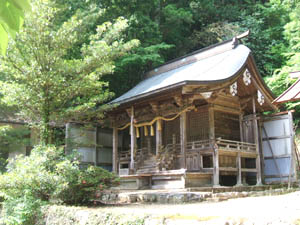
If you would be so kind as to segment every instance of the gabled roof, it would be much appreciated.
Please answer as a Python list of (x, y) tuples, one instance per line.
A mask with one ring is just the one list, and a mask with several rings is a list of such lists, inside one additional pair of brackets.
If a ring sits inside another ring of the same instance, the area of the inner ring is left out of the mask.
[(153, 70), (148, 73), (148, 77), (126, 93), (112, 101), (111, 103), (117, 103), (121, 104), (145, 97), (157, 92), (167, 90), (175, 87), (182, 86), (191, 82), (198, 84), (211, 83), (218, 83), (233, 78), (245, 64), (248, 57), (251, 51), (248, 47), (238, 43), (237, 39), (233, 39), (232, 41), (227, 41), (195, 52), (166, 64)]
[(284, 92), (272, 102), (275, 104), (278, 104), (287, 102), (292, 101), (300, 100), (300, 77), (297, 81)]

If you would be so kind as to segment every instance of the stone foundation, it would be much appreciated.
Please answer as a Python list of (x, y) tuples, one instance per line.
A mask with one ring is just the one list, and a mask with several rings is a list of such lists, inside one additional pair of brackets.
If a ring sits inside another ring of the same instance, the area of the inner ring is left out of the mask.
[(222, 201), (235, 198), (252, 197), (262, 196), (269, 195), (278, 195), (287, 193), (292, 192), (298, 189), (298, 185), (294, 185), (293, 188), (287, 189), (285, 185), (266, 185), (264, 186), (234, 187), (201, 188), (196, 188), (173, 190), (162, 190), (118, 191), (113, 190), (103, 193), (100, 199), (96, 200), (106, 204), (119, 204), (142, 203), (174, 204), (189, 203), (195, 202), (210, 201), (215, 202)]

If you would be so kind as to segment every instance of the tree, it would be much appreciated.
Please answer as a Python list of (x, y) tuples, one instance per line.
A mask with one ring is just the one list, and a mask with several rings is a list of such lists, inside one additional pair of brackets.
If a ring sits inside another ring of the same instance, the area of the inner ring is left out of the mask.
[[(273, 75), (268, 77), (267, 82), (271, 89), (276, 95), (280, 95), (284, 91), (295, 81), (289, 78), (289, 73), (291, 72), (300, 71), (300, 42), (299, 44), (300, 36), (300, 6), (299, 1), (295, 1), (292, 5), (288, 5), (291, 10), (288, 16), (290, 20), (284, 27), (284, 35), (285, 39), (288, 43), (286, 48), (281, 53), (286, 59), (281, 67), (274, 71)], [(287, 103), (286, 105), (288, 109), (295, 109), (296, 111), (295, 116), (299, 122), (300, 112), (300, 101), (297, 102)]]
[(22, 26), (23, 25), (24, 17), (24, 12), (30, 10), (30, 5), (28, 0), (3, 0), (0, 4), (0, 50), (2, 55), (5, 55), (8, 42), (8, 37), (10, 34), (10, 37), (15, 38), (16, 32), (18, 32)]
[(21, 116), (29, 123), (38, 127), (41, 131), (40, 138), (42, 143), (47, 144), (51, 136), (51, 125), (75, 118), (79, 120), (84, 116), (101, 116), (102, 112), (94, 109), (110, 98), (112, 94), (107, 88), (107, 83), (101, 80), (105, 74), (112, 74), (114, 67), (114, 60), (123, 55), (138, 44), (138, 40), (123, 41), (122, 32), (127, 26), (127, 21), (122, 18), (116, 19), (114, 23), (108, 22), (98, 25), (95, 34), (89, 36), (89, 42), (80, 46), (80, 55), (72, 56), (69, 52), (86, 38), (86, 34), (90, 24), (99, 18), (103, 12), (92, 6), (88, 12), (78, 12), (65, 22), (58, 24), (55, 16), (59, 14), (59, 8), (51, 1), (36, 0), (32, 2), (32, 12), (26, 15), (24, 28), (17, 34), (16, 39), (9, 42), (7, 57), (1, 57), (0, 72), (4, 74), (6, 80), (0, 83), (3, 96), (2, 102), (18, 107)]

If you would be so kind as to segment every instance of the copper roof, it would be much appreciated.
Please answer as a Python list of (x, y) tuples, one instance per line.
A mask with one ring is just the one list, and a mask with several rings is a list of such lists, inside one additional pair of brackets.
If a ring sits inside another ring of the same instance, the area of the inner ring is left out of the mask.
[(272, 102), (275, 104), (278, 104), (287, 102), (300, 100), (300, 77), (297, 81), (284, 92)]

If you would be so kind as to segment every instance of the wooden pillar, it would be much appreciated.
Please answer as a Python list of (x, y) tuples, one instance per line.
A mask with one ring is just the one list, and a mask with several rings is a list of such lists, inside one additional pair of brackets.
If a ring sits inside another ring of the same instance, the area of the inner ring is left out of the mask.
[(240, 151), (239, 153), (238, 151), (236, 160), (237, 174), (237, 184), (235, 185), (240, 186), (242, 185), (242, 177), (241, 158)]
[[(158, 156), (162, 146), (162, 122), (161, 120), (157, 120), (156, 125), (156, 155)], [(160, 122), (160, 126), (159, 124)]]
[(213, 151), (213, 186), (219, 186), (219, 154), (217, 146), (215, 144), (215, 129), (214, 112), (213, 105), (209, 105), (208, 111), (209, 127), (209, 138), (212, 145)]
[(215, 139), (215, 127), (214, 114), (214, 110), (212, 105), (210, 105), (208, 109), (209, 123), (209, 138), (211, 141)]
[(252, 100), (253, 114), (254, 132), (254, 136), (256, 147), (257, 154), (256, 158), (256, 162), (257, 178), (257, 184), (255, 185), (260, 185), (262, 184), (261, 175), (261, 168), (260, 159), (259, 144), (258, 129), (258, 125), (257, 121), (256, 112), (255, 97), (253, 97)]
[(290, 143), (291, 147), (290, 164), (289, 172), (288, 183), (288, 188), (290, 188), (291, 182), (291, 176), (294, 175), (293, 180), (293, 181), (297, 181), (297, 174), (295, 162), (295, 148), (294, 143), (295, 145), (294, 138), (293, 121), (292, 112), (290, 111), (288, 111), (289, 122), (290, 128)]
[(130, 127), (131, 141), (131, 152), (130, 169), (133, 170), (134, 170), (134, 154), (136, 142), (135, 130), (134, 123), (134, 109), (135, 108), (131, 107), (131, 123)]
[(118, 173), (118, 131), (117, 127), (113, 127), (113, 157), (112, 162), (113, 166), (112, 171), (116, 173)]
[(186, 120), (187, 114), (186, 116), (186, 112), (185, 112), (180, 115), (180, 133), (181, 153), (183, 157), (181, 168), (187, 169), (186, 160), (186, 155), (187, 137)]
[(219, 186), (219, 156), (218, 149), (216, 148), (214, 148), (213, 153), (213, 186)]
[(239, 115), (239, 119), (240, 133), (240, 141), (243, 142), (244, 142), (243, 127), (243, 114), (241, 114)]
[(199, 154), (199, 168), (201, 172), (203, 169), (203, 155)]
[(264, 169), (265, 165), (264, 164), (264, 159), (263, 161), (264, 157), (263, 146), (262, 124), (262, 119), (259, 124), (259, 149), (261, 149), (260, 154), (260, 159), (261, 159), (263, 160), (260, 160), (261, 172), (261, 177), (262, 183), (265, 183), (265, 178), (264, 173), (265, 175)]

